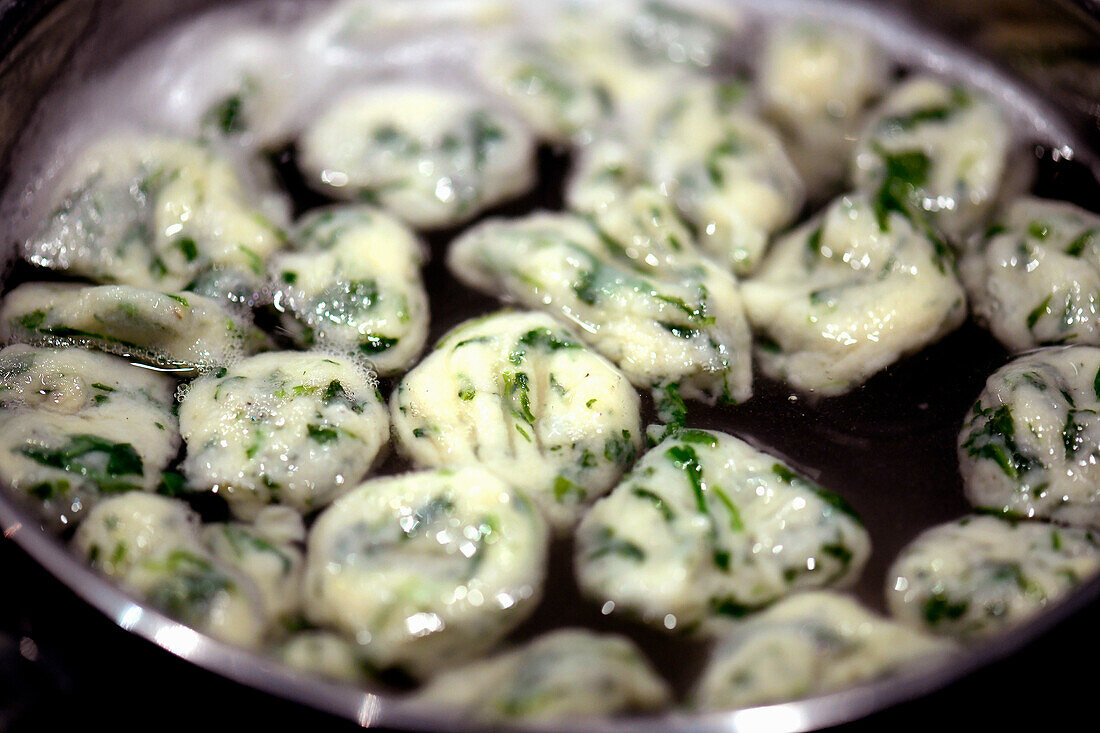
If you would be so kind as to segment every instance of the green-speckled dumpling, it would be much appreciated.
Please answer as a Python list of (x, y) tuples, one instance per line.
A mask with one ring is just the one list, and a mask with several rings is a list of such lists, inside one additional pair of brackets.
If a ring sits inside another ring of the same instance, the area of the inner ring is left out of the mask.
[(281, 315), (280, 321), (299, 346), (324, 348), (349, 354), (368, 363), (382, 376), (408, 369), (422, 351), (428, 334), (428, 300), (419, 269), (426, 255), (422, 244), (404, 224), (378, 208), (367, 206), (335, 206), (310, 213), (295, 225), (290, 237), (296, 248), (273, 256), (270, 268), (275, 287), (274, 305)]
[(410, 473), (368, 481), (335, 502), (317, 519), (309, 534), (304, 598), (307, 618), (315, 624), (335, 630), (354, 643), (375, 669), (397, 667), (421, 677), (485, 651), (531, 613), (542, 592), (548, 546), (547, 526), (538, 511), (527, 499), (487, 471), (469, 467)]
[(970, 516), (926, 530), (901, 551), (887, 574), (887, 602), (892, 613), (903, 623), (922, 631), (970, 640), (992, 636), (1018, 625), (1066, 596), (1070, 591), (1100, 571), (1100, 536), (1089, 530), (1069, 528), (1038, 521), (1013, 521), (986, 515)]
[(154, 491), (159, 485), (162, 472), (177, 455), (180, 442), (177, 419), (174, 413), (174, 384), (168, 376), (132, 365), (117, 357), (73, 348), (55, 350), (16, 344), (0, 350), (0, 477), (15, 491), (28, 496), (47, 520), (58, 526), (73, 524), (101, 497), (135, 490)]
[(270, 506), (260, 510), (253, 522), (211, 522), (202, 528), (200, 538), (207, 551), (221, 563), (251, 580), (259, 591), (263, 603), (264, 615), (270, 628), (275, 628), (292, 623), (301, 611), (301, 585), (304, 566), (304, 555), (301, 545), (305, 538), (305, 528), (301, 517), (292, 507)]
[(470, 229), (450, 246), (447, 265), (459, 280), (476, 288), (549, 313), (574, 326), (579, 338), (621, 368), (635, 386), (647, 388), (677, 382), (684, 396), (705, 401), (743, 401), (751, 395), (752, 372), (749, 334), (736, 281), (718, 266), (688, 253), (660, 268), (630, 256), (629, 246), (606, 237), (586, 219), (568, 214), (537, 213), (517, 220), (491, 219)]
[(534, 136), (513, 114), (459, 90), (415, 84), (388, 83), (354, 90), (341, 98), (309, 124), (299, 143), (299, 162), (314, 186), (337, 198), (375, 202), (418, 228), (436, 228), (460, 224), (490, 206), (524, 192), (534, 182)]
[(180, 428), (188, 451), (181, 468), (194, 489), (215, 491), (225, 498), (236, 516), (250, 520), (267, 504), (285, 505), (305, 514), (321, 508), (362, 480), (389, 443), (389, 424), (387, 412), (374, 382), (366, 372), (348, 359), (309, 352), (273, 352), (248, 358), (227, 369), (215, 371), (191, 383), (180, 405)]
[(825, 591), (798, 593), (754, 615), (731, 624), (721, 637), (691, 694), (691, 708), (702, 711), (716, 711), (780, 703), (839, 691), (937, 661), (955, 651), (952, 643), (922, 633), (865, 609), (854, 598)]
[(643, 162), (647, 178), (667, 191), (697, 232), (701, 248), (722, 265), (741, 275), (752, 272), (759, 264), (772, 235), (789, 225), (800, 210), (805, 198), (804, 185), (792, 163), (776, 130), (753, 113), (745, 101), (746, 87), (737, 81), (716, 82), (708, 80), (680, 86), (653, 114), (655, 121), (639, 144), (644, 146)]
[(257, 647), (264, 638), (267, 628), (260, 591), (248, 577), (221, 563), (202, 546), (199, 531), (199, 517), (188, 505), (178, 500), (141, 492), (133, 492), (99, 502), (78, 528), (73, 540), (73, 548), (97, 569), (165, 614), (221, 641), (244, 647)]
[(54, 210), (24, 245), (24, 256), (34, 264), (89, 278), (99, 283), (120, 284), (160, 291), (192, 289), (214, 297), (249, 303), (256, 299), (263, 283), (266, 258), (283, 244), (284, 235), (275, 221), (286, 217), (286, 203), (269, 192), (252, 191), (230, 161), (213, 148), (187, 140), (155, 136), (126, 135), (120, 133), (95, 142), (81, 153), (50, 196)]
[(549, 316), (538, 312), (500, 312), (464, 323), (447, 334), (433, 351), (400, 382), (391, 398), (392, 421), (400, 450), (421, 467), (478, 465), (524, 490), (558, 531), (568, 531), (591, 502), (611, 488), (643, 446), (638, 395), (622, 373)]
[(807, 186), (812, 200), (828, 199), (843, 188), (854, 143), (868, 107), (887, 87), (892, 65), (875, 42), (851, 28), (801, 20), (776, 24), (767, 30), (764, 45), (758, 58), (755, 85), (766, 113), (776, 121), (784, 137), (787, 149)]
[(742, 284), (745, 307), (757, 337), (756, 359), (765, 373), (807, 394), (834, 395), (848, 392), (905, 355), (918, 351), (960, 326), (966, 316), (966, 298), (942, 241), (900, 212), (882, 206), (881, 201), (858, 193), (835, 200), (820, 215), (778, 240), (754, 277)]
[(519, 647), (435, 676), (416, 696), (416, 701), (480, 723), (531, 722), (558, 722), (637, 714), (659, 710), (671, 701), (671, 691), (636, 646), (626, 637), (568, 628), (549, 632)]
[(1100, 530), (1100, 348), (1085, 346), (1043, 348), (1010, 362), (988, 378), (984, 389), (967, 415), (958, 439), (958, 458), (967, 498), (975, 507), (1015, 517), (1041, 518)]
[(77, 346), (97, 349), (173, 370), (205, 370), (222, 366), (266, 347), (270, 339), (252, 323), (251, 317), (212, 299), (190, 293), (165, 293), (126, 286), (89, 286), (72, 283), (32, 283), (24, 283), (7, 293), (0, 308), (0, 340), (46, 345)]
[(644, 455), (627, 477), (585, 515), (576, 533), (575, 566), (581, 590), (604, 608), (627, 613), (665, 629), (692, 629), (713, 619), (741, 616), (797, 590), (842, 586), (855, 580), (870, 554), (870, 537), (850, 508), (838, 497), (793, 472), (785, 463), (729, 435), (711, 431), (685, 430), (663, 441)]
[(892, 89), (871, 115), (860, 137), (853, 155), (853, 178), (858, 189), (872, 191), (883, 189), (917, 211), (926, 212), (935, 224), (958, 243), (980, 226), (1000, 191), (1012, 140), (1008, 122), (995, 104), (978, 91), (925, 76), (917, 76)]
[(1014, 201), (978, 241), (969, 248), (960, 264), (960, 272), (970, 294), (975, 314), (1008, 349), (1018, 352), (1045, 345), (1087, 344), (1100, 345), (1100, 216), (1069, 203), (1026, 197)]

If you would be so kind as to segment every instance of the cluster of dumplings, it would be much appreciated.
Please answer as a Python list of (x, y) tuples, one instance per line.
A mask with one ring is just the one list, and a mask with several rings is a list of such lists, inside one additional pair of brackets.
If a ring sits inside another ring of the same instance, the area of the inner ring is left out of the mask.
[[(978, 90), (921, 74), (901, 79), (876, 45), (847, 29), (799, 23), (769, 25), (748, 80), (731, 72), (748, 21), (733, 4), (650, 0), (555, 4), (536, 25), (503, 0), (343, 0), (305, 17), (292, 40), (339, 65), (358, 52), (400, 67), (401, 54), (378, 49), (447, 28), (483, 38), (448, 84), (390, 75), (328, 95), (290, 94), (279, 38), (260, 27), (213, 42), (180, 83), (217, 67), (226, 89), (193, 115), (191, 131), (116, 132), (86, 146), (49, 189), (50, 203), (21, 252), (41, 277), (10, 289), (0, 307), (0, 478), (96, 569), (157, 609), (223, 642), (269, 652), (300, 672), (367, 686), (396, 670), (418, 682), (415, 699), (482, 721), (542, 720), (664, 711), (676, 705), (670, 685), (629, 637), (569, 627), (500, 649), (547, 595), (547, 561), (553, 543), (571, 546), (577, 585), (595, 607), (656, 629), (715, 642), (681, 709), (723, 710), (819, 695), (938, 661), (1029, 618), (1100, 569), (1100, 347), (1100, 243), (1100, 217), (1070, 204), (1021, 196), (1004, 182), (1015, 143), (1004, 113)], [(971, 312), (1017, 358), (991, 376), (959, 435), (959, 465), (975, 514), (925, 532), (900, 554), (887, 576), (887, 618), (845, 594), (871, 555), (870, 536), (850, 504), (751, 440), (687, 426), (684, 399), (734, 409), (752, 396), (754, 369), (812, 399), (843, 394), (957, 328)], [(430, 307), (421, 269), (429, 255), (419, 231), (454, 229), (445, 264), (456, 280), (510, 306), (455, 326), (427, 351)], [(534, 186), (538, 145), (572, 149), (562, 211), (482, 216)], [(291, 144), (301, 178), (332, 203), (291, 220), (259, 153)], [(204, 521), (191, 500), (213, 493), (228, 507), (225, 521)], [(662, 424), (645, 425), (641, 392), (652, 392)], [(393, 452), (407, 472), (376, 473)]]

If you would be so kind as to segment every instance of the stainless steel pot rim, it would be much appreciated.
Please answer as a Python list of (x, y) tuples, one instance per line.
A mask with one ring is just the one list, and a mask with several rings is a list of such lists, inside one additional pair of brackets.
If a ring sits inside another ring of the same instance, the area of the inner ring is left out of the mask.
[[(233, 681), (348, 720), (365, 727), (386, 726), (401, 729), (466, 730), (470, 727), (446, 711), (425, 709), (400, 696), (358, 688), (299, 674), (274, 660), (219, 642), (142, 604), (82, 562), (23, 509), (6, 496), (0, 486), (0, 530), (67, 587), (122, 628), (197, 666)], [(1100, 576), (1019, 627), (934, 664), (918, 667), (878, 681), (839, 692), (785, 703), (718, 713), (677, 712), (640, 718), (578, 720), (585, 731), (615, 733), (630, 731), (687, 731), (737, 733), (800, 733), (849, 722), (940, 689), (1035, 642), (1057, 624), (1100, 599)], [(561, 722), (551, 725), (524, 725), (523, 730), (559, 730)]]

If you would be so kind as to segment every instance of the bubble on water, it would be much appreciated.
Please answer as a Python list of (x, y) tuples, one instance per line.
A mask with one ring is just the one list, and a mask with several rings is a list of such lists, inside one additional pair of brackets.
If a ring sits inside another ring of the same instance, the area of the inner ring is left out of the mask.
[(191, 389), (193, 382), (181, 382), (177, 387), (175, 393), (175, 401), (178, 403), (182, 403), (187, 397)]
[[(335, 359), (357, 372), (366, 383), (371, 391), (377, 390), (379, 385), (378, 373), (371, 362), (363, 357), (356, 346), (351, 344), (329, 343), (322, 343), (314, 346), (309, 352)], [(355, 395), (364, 399), (367, 395)]]

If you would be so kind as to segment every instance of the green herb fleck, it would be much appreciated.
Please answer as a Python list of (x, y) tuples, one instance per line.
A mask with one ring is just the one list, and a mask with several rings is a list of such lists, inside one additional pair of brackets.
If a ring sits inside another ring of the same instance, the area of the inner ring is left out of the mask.
[(641, 547), (629, 541), (616, 537), (613, 530), (608, 527), (601, 527), (596, 536), (596, 547), (587, 554), (587, 560), (595, 560), (610, 555), (617, 555), (634, 562), (641, 563), (646, 559), (646, 553)]

